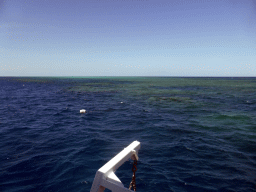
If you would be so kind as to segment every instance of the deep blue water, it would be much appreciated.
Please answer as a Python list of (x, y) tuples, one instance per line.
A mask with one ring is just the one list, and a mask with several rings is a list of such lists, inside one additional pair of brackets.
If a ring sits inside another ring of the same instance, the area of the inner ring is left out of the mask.
[[(141, 142), (136, 182), (138, 192), (175, 191), (256, 191), (256, 78), (180, 78), (134, 77), (78, 78), (0, 77), (0, 191), (14, 192), (19, 191), (90, 191), (96, 171), (135, 139)], [(132, 161), (128, 161), (117, 170), (116, 174), (128, 188), (132, 175)], [(82, 114), (78, 113), (80, 109), (86, 109), (88, 113)]]

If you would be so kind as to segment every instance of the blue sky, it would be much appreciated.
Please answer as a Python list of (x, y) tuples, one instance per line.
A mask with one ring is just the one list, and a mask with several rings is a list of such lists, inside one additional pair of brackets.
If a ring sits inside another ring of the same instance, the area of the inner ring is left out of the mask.
[(256, 0), (91, 0), (0, 0), (0, 76), (256, 76)]

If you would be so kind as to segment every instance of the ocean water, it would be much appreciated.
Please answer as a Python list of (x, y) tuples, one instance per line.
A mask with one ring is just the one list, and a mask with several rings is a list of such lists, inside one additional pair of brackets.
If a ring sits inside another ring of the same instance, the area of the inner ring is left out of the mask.
[[(22, 77), (0, 77), (0, 191), (13, 192), (23, 191), (40, 192), (74, 191), (79, 192), (90, 190), (96, 171), (135, 139), (141, 142), (136, 182), (138, 192), (189, 191), (256, 191), (256, 78), (197, 78), (151, 77), (96, 77), (92, 78)], [(127, 188), (132, 178), (132, 162), (128, 161), (115, 172)], [(82, 114), (78, 113), (80, 109), (86, 109), (88, 113)]]

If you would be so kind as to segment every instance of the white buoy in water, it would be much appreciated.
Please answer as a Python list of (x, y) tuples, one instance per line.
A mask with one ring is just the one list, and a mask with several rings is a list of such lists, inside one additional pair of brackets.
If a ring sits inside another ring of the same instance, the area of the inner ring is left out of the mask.
[(81, 109), (80, 112), (81, 113), (86, 113), (86, 110), (85, 109)]

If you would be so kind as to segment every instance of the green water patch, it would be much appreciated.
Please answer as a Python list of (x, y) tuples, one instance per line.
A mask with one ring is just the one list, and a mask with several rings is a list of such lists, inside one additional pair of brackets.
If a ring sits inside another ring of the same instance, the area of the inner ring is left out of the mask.
[(122, 84), (114, 84), (110, 82), (91, 82), (89, 83), (81, 83), (80, 85), (71, 87), (68, 87), (67, 91), (80, 92), (88, 92), (92, 93), (103, 92), (119, 92), (124, 91), (124, 86), (123, 88)]
[(212, 118), (215, 121), (220, 124), (229, 126), (234, 127), (237, 129), (241, 129), (245, 127), (247, 125), (251, 125), (253, 122), (253, 118), (252, 120), (251, 114), (247, 114), (244, 112), (239, 111), (235, 110), (237, 111), (228, 111), (213, 115)]
[(223, 121), (228, 120), (241, 121), (245, 121), (250, 120), (250, 117), (246, 115), (236, 114), (219, 114), (221, 115), (216, 115), (214, 118), (217, 120), (225, 120)]
[(176, 94), (187, 93), (177, 89), (165, 89), (157, 88), (153, 86), (150, 85), (152, 80), (148, 80), (137, 78), (139, 79), (132, 79), (128, 80), (120, 79), (106, 79), (106, 81), (100, 81), (92, 82), (80, 83), (77, 85), (72, 87), (68, 87), (68, 91), (81, 92), (122, 92), (126, 94), (128, 96), (149, 95), (147, 96), (158, 95)]
[[(124, 97), (132, 97), (136, 99), (144, 98), (146, 100), (158, 102), (174, 103), (195, 102), (193, 101), (202, 102), (209, 102), (205, 100), (213, 99), (212, 102), (216, 103), (220, 102), (224, 99), (243, 97), (249, 101), (247, 102), (253, 102), (254, 96), (256, 89), (256, 83), (255, 79), (241, 78), (191, 78), (169, 77), (23, 77), (21, 78), (12, 78), (16, 81), (43, 83), (60, 83), (65, 86), (64, 90), (72, 92), (88, 93), (101, 93), (105, 92), (116, 93), (120, 93)], [(192, 106), (197, 107), (197, 104)]]
[(255, 81), (249, 80), (240, 79), (236, 80), (232, 80), (213, 78), (174, 78), (152, 77), (146, 78), (133, 78), (133, 84), (125, 85), (126, 87), (127, 94), (140, 95), (146, 95), (150, 96), (157, 95), (161, 96), (176, 95), (200, 95), (204, 96), (221, 95), (227, 96), (226, 95), (237, 97), (246, 92), (252, 92), (256, 90)]
[(16, 80), (22, 81), (35, 82), (39, 82), (51, 80), (73, 80), (77, 82), (77, 80), (89, 80), (105, 82), (107, 81), (118, 82), (131, 82), (135, 83), (139, 85), (153, 86), (158, 87), (156, 86), (168, 88), (169, 87), (185, 87), (187, 86), (192, 87), (196, 86), (197, 87), (223, 87), (242, 88), (246, 87), (247, 89), (248, 87), (255, 88), (256, 86), (256, 79), (244, 78), (206, 78), (186, 77), (188, 78), (174, 77), (75, 77), (71, 76), (73, 77), (15, 77)]
[(147, 100), (152, 101), (158, 101), (173, 102), (185, 102), (190, 101), (192, 100), (188, 97), (164, 97), (158, 96), (155, 96), (151, 97)]
[(197, 113), (197, 111), (191, 111), (190, 114), (191, 114), (187, 121), (190, 126), (195, 126), (202, 130), (205, 130), (210, 131), (216, 133), (223, 133), (228, 134), (229, 132), (240, 131), (244, 132), (248, 135), (250, 133), (255, 134), (255, 126), (254, 119), (250, 113), (247, 114), (242, 112), (236, 111), (232, 111), (220, 112), (217, 108), (217, 112), (215, 109), (211, 110), (203, 111), (199, 108)]
[(184, 78), (176, 77), (178, 78), (172, 77), (149, 77), (141, 78), (143, 77), (139, 78), (134, 78), (133, 81), (140, 82), (147, 84), (151, 86), (169, 87), (171, 86), (172, 87), (176, 86), (177, 87), (194, 86), (199, 87), (197, 86), (204, 87), (255, 87), (256, 83), (256, 81), (251, 79), (243, 78), (232, 78), (234, 79), (228, 78), (196, 78), (192, 77)]
[[(196, 102), (192, 99), (188, 97), (176, 96), (155, 96), (157, 95), (153, 96), (147, 97), (149, 98), (145, 100), (145, 103), (148, 107), (153, 108), (151, 107), (158, 109), (156, 110), (160, 110), (164, 109), (167, 110), (166, 113), (170, 113), (171, 114), (175, 112), (173, 111), (177, 111), (174, 113), (183, 113), (184, 111), (188, 111), (189, 106), (191, 106), (195, 105)], [(190, 108), (189, 110), (195, 110)]]
[(113, 88), (100, 87), (96, 87), (88, 85), (89, 86), (79, 86), (68, 88), (67, 90), (72, 92), (85, 93), (93, 93), (108, 92), (117, 92), (117, 89)]
[(227, 125), (235, 127), (239, 129), (239, 127), (243, 127), (247, 124), (251, 124), (252, 118), (251, 119), (250, 114), (246, 114), (238, 111), (234, 112), (230, 112), (225, 112), (217, 114), (212, 115), (211, 117), (208, 117), (208, 119), (211, 118), (211, 120), (221, 125)]

